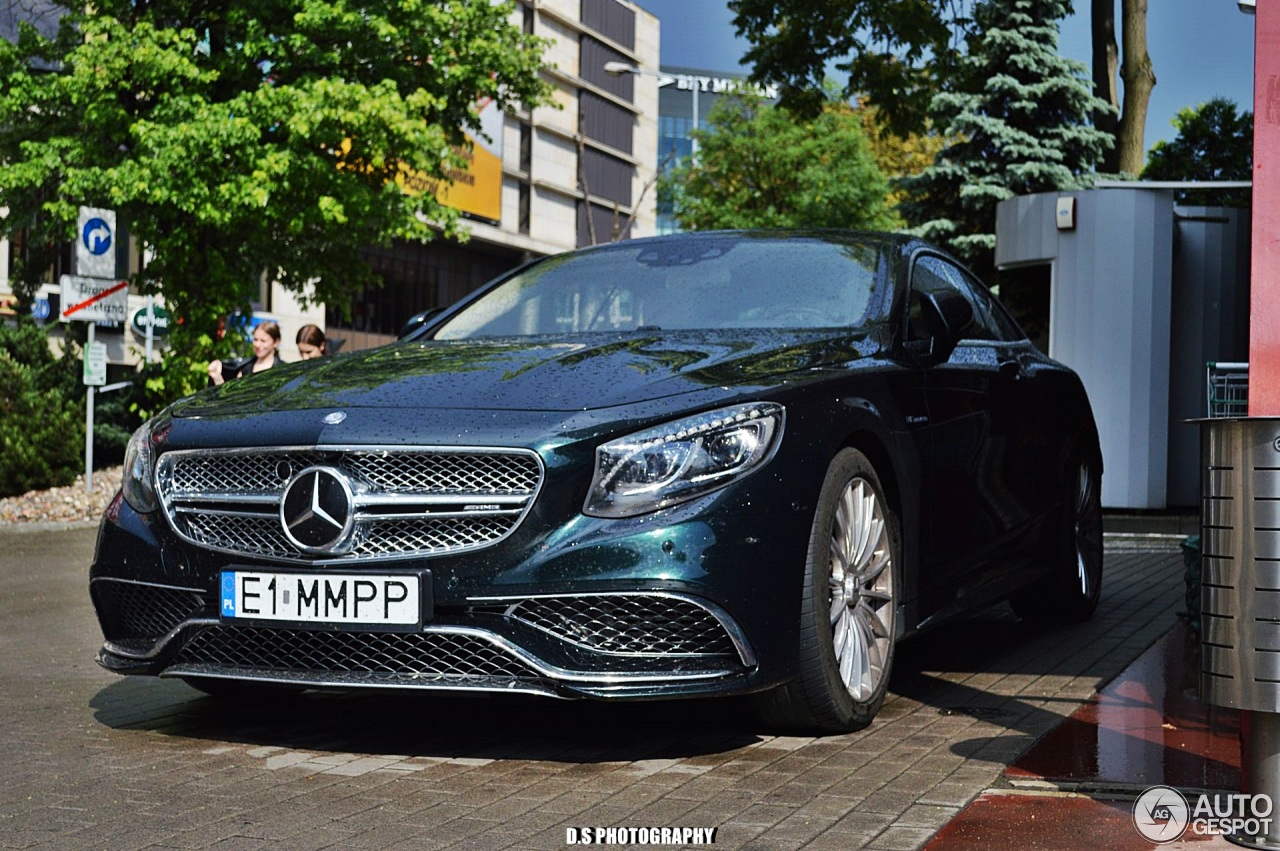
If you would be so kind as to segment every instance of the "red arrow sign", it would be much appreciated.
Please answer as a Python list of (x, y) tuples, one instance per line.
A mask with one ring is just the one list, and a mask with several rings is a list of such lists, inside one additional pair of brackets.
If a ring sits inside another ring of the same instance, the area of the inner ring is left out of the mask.
[(62, 317), (67, 317), (80, 310), (98, 302), (119, 291), (127, 287), (128, 281), (122, 281), (98, 293), (90, 298), (69, 307), (62, 311)]

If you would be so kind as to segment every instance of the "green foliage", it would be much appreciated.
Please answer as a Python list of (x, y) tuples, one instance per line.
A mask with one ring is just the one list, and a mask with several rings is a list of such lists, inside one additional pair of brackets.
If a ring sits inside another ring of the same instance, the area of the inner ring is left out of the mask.
[(671, 199), (677, 220), (683, 228), (693, 230), (760, 227), (888, 228), (897, 223), (887, 206), (888, 182), (875, 163), (863, 133), (861, 118), (845, 104), (828, 103), (816, 118), (805, 119), (770, 104), (752, 92), (719, 99), (707, 117), (707, 129), (694, 132), (699, 145), (698, 155), (667, 171), (659, 191)]
[(890, 182), (890, 189), (886, 203), (895, 212), (908, 197), (902, 186), (902, 179), (918, 175), (935, 162), (946, 142), (941, 135), (933, 132), (909, 133), (902, 137), (890, 132), (881, 110), (874, 106), (863, 104), (857, 110), (862, 122), (863, 132), (877, 166)]
[[(148, 267), (134, 284), (144, 293), (160, 293), (180, 322), (171, 330), (173, 350), (200, 364), (227, 348), (214, 345), (217, 320), (257, 300), (264, 275), (310, 302), (342, 305), (373, 279), (360, 248), (457, 232), (458, 214), (429, 193), (413, 194), (394, 182), (408, 170), (435, 181), (462, 163), (463, 132), (479, 132), (477, 105), (484, 98), (506, 105), (543, 102), (548, 87), (538, 78), (542, 41), (521, 32), (511, 4), (479, 0), (269, 0), (198, 4), (173, 0), (106, 0), (70, 5), (53, 41), (24, 25), (16, 45), (0, 40), (0, 207), (9, 207), (0, 236), (27, 227), (30, 245), (56, 245), (72, 238), (79, 205), (112, 208), (149, 251)], [(43, 266), (33, 262), (16, 284), (28, 292)], [(185, 367), (173, 370), (175, 389), (186, 386)]]
[[(158, 413), (175, 400), (192, 394), (208, 386), (207, 359), (192, 356), (188, 353), (170, 350), (161, 362), (142, 365), (133, 378), (133, 385), (127, 397), (129, 414), (142, 422)], [(207, 351), (214, 347), (212, 341), (207, 341), (200, 351)]]
[[(1250, 112), (1238, 112), (1235, 103), (1225, 98), (1215, 98), (1201, 105), (1181, 109), (1171, 124), (1179, 131), (1173, 141), (1158, 141), (1148, 153), (1146, 167), (1142, 175), (1144, 179), (1167, 181), (1248, 181), (1252, 177), (1253, 118)], [(1174, 194), (1178, 203), (1187, 205), (1251, 207), (1251, 189), (1223, 190), (1195, 190), (1179, 190)]]
[(995, 209), (999, 201), (1023, 194), (1085, 187), (1113, 138), (1090, 124), (1093, 114), (1111, 107), (1092, 95), (1085, 67), (1057, 54), (1058, 21), (1070, 11), (1069, 0), (983, 0), (974, 10), (975, 27), (968, 40), (968, 51), (949, 90), (934, 97), (931, 107), (933, 121), (949, 141), (933, 165), (903, 184), (911, 199), (901, 209), (916, 232), (950, 248), (982, 275), (990, 274), (993, 264)]
[(70, 349), (59, 359), (51, 353), (45, 331), (25, 320), (15, 325), (0, 324), (0, 445), (5, 449), (0, 455), (0, 497), (23, 493), (29, 490), (69, 484), (82, 468), (84, 445), (84, 393), (79, 391), (80, 365), (78, 356)]
[(969, 22), (965, 14), (967, 0), (826, 0), (817, 3), (794, 0), (729, 0), (737, 34), (752, 44), (743, 61), (754, 69), (751, 77), (754, 82), (779, 85), (785, 106), (815, 116), (825, 98), (823, 86), (831, 68), (847, 76), (844, 98), (863, 97), (883, 111), (889, 126), (897, 136), (925, 129), (929, 103), (941, 80), (948, 80), (959, 57), (958, 38)]

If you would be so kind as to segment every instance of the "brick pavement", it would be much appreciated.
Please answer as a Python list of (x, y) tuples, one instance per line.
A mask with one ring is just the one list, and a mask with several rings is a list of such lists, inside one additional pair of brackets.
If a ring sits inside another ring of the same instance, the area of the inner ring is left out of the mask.
[(1022, 623), (1004, 606), (938, 629), (900, 646), (890, 697), (875, 724), (858, 734), (815, 739), (773, 736), (753, 725), (740, 703), (725, 701), (608, 705), (535, 699), (323, 694), (241, 708), (205, 698), (179, 682), (118, 678), (91, 662), (99, 637), (84, 585), (95, 531), (81, 527), (52, 531), (0, 529), (0, 661), (0, 848), (115, 849), (564, 849), (567, 829), (587, 827), (715, 827), (717, 848), (910, 849), (919, 847), (982, 791), (997, 785), (1005, 767), (1171, 627), (1184, 597), (1179, 552), (1108, 551), (1102, 606), (1091, 623), (1048, 629)]

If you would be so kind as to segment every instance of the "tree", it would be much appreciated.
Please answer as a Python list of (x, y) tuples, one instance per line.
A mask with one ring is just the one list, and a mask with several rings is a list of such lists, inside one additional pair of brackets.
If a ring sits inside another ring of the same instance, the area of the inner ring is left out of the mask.
[(863, 133), (877, 166), (889, 181), (890, 190), (885, 203), (890, 209), (896, 211), (908, 198), (902, 183), (903, 179), (917, 175), (933, 164), (946, 143), (941, 134), (929, 131), (898, 136), (890, 132), (882, 113), (878, 108), (864, 103), (856, 109), (862, 122)]
[(84, 414), (83, 395), (77, 392), (80, 375), (78, 360), (68, 350), (59, 358), (52, 353), (45, 333), (26, 316), (14, 323), (0, 322), (0, 443), (6, 450), (0, 454), (0, 497), (24, 493), (28, 490), (72, 483), (83, 462)]
[[(1142, 171), (1145, 130), (1149, 101), (1156, 79), (1147, 47), (1147, 22), (1148, 0), (1121, 0), (1123, 62), (1116, 42), (1115, 9), (1116, 0), (1090, 0), (1094, 94), (1111, 105), (1111, 110), (1099, 112), (1095, 117), (1095, 126), (1115, 136), (1116, 144), (1104, 159), (1103, 170), (1136, 175)], [(1124, 82), (1123, 104), (1118, 94), (1117, 73)]]
[[(1147, 165), (1141, 177), (1152, 180), (1184, 181), (1195, 180), (1218, 181), (1247, 181), (1252, 179), (1253, 118), (1252, 112), (1237, 112), (1236, 103), (1224, 98), (1215, 98), (1199, 106), (1182, 108), (1172, 122), (1178, 132), (1174, 140), (1157, 142), (1147, 155)], [(1178, 190), (1174, 195), (1180, 204), (1251, 207), (1251, 189), (1213, 190)]]
[[(172, 335), (173, 350), (193, 361), (208, 359), (218, 319), (257, 300), (264, 276), (309, 301), (341, 305), (374, 278), (360, 253), (367, 246), (457, 234), (457, 213), (438, 202), (428, 186), (464, 163), (464, 131), (479, 132), (477, 105), (484, 98), (507, 104), (542, 101), (547, 88), (538, 78), (541, 42), (511, 23), (512, 6), (483, 0), (347, 0), (275, 0), (193, 4), (176, 0), (105, 0), (68, 5), (55, 39), (23, 25), (16, 44), (0, 39), (0, 203), (10, 209), (0, 235), (25, 231), (28, 246), (56, 245), (72, 238), (79, 205), (111, 208), (148, 251), (148, 266), (134, 283), (144, 292), (161, 293), (181, 322)], [(30, 262), (14, 289), (29, 294), (43, 268)], [(429, 191), (419, 192), (400, 187), (425, 181)]]
[(1069, 0), (985, 0), (975, 8), (975, 25), (954, 91), (937, 95), (932, 102), (933, 119), (950, 141), (930, 168), (904, 182), (910, 197), (903, 213), (920, 234), (946, 245), (983, 275), (989, 274), (993, 264), (995, 206), (999, 201), (1020, 194), (1082, 187), (1112, 140), (1089, 123), (1093, 112), (1107, 107), (1091, 94), (1085, 66), (1060, 57), (1057, 52), (1058, 22), (1069, 10)]
[[(972, 26), (968, 0), (729, 0), (737, 33), (751, 44), (743, 62), (753, 66), (752, 80), (780, 86), (785, 104), (815, 112), (822, 99), (821, 83), (832, 67), (848, 76), (845, 98), (863, 97), (884, 111), (894, 134), (923, 130), (932, 94), (948, 89), (962, 55), (961, 46)], [(1147, 0), (1121, 0), (1122, 61), (1116, 37), (1116, 0), (1090, 0), (1094, 85), (1094, 94), (1111, 106), (1094, 114), (1095, 126), (1117, 139), (1103, 166), (1109, 172), (1139, 173), (1142, 169), (1145, 125), (1150, 96), (1156, 80), (1147, 48)], [(1118, 74), (1124, 81), (1123, 104), (1119, 95)]]
[(816, 118), (807, 119), (770, 104), (754, 93), (742, 92), (734, 96), (720, 98), (707, 117), (707, 129), (694, 131), (699, 147), (696, 160), (688, 159), (666, 172), (661, 185), (673, 202), (674, 214), (682, 227), (691, 230), (754, 227), (810, 227), (885, 228), (896, 224), (886, 202), (889, 185), (875, 163), (862, 132), (861, 119), (847, 104), (828, 103)]
[(924, 129), (928, 105), (940, 82), (948, 78), (959, 56), (957, 48), (968, 20), (965, 16), (966, 0), (829, 0), (819, 3), (790, 0), (729, 0), (737, 35), (752, 44), (743, 61), (754, 68), (750, 79), (757, 83), (779, 85), (784, 105), (811, 116), (817, 113), (824, 99), (823, 86), (831, 66), (849, 78), (844, 92), (846, 99), (863, 97), (882, 110), (891, 129), (899, 135)]

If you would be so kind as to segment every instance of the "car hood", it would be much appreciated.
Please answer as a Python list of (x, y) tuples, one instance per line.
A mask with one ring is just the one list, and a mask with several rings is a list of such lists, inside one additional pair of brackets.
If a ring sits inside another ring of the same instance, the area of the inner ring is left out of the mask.
[(641, 335), (435, 341), (401, 344), (284, 366), (228, 383), (175, 404), (173, 414), (180, 417), (224, 415), (333, 407), (452, 409), (524, 411), (580, 411), (651, 401), (716, 386), (779, 383), (787, 375), (864, 357), (876, 348), (867, 333), (738, 331), (730, 332), (670, 332)]

